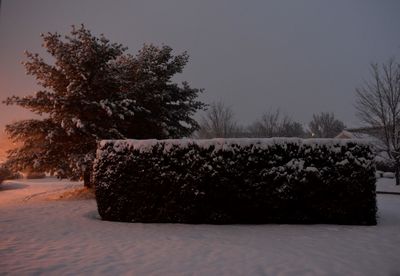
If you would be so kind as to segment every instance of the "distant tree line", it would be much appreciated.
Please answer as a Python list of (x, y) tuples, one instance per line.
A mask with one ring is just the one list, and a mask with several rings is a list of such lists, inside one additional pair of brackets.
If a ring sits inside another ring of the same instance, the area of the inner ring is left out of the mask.
[(233, 138), (238, 137), (261, 138), (276, 137), (327, 138), (332, 138), (338, 135), (346, 127), (343, 122), (335, 118), (334, 113), (324, 112), (314, 114), (312, 119), (309, 123), (307, 128), (304, 128), (302, 124), (294, 120), (279, 109), (265, 112), (261, 117), (249, 125), (245, 126), (240, 125), (236, 119), (233, 111), (231, 107), (226, 105), (222, 102), (214, 102), (209, 107), (205, 114), (200, 121), (200, 130), (194, 135), (199, 138)]

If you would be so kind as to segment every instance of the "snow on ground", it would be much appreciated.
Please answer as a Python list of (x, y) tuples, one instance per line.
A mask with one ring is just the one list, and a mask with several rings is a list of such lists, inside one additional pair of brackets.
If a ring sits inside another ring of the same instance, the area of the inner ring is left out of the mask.
[[(40, 274), (53, 275), (117, 275), (121, 274), (130, 275), (400, 275), (400, 195), (378, 195), (379, 215), (379, 224), (374, 226), (304, 225), (197, 225), (122, 223), (101, 221), (97, 212), (95, 200), (48, 200), (49, 196), (65, 192), (83, 184), (50, 179), (15, 181), (0, 184), (0, 275), (36, 275)], [(378, 185), (393, 185), (393, 179), (385, 180), (380, 179)]]
[(4, 184), (0, 185), (0, 208), (6, 207), (11, 204), (18, 204), (41, 200), (48, 197), (48, 196), (67, 191), (83, 186), (82, 182), (73, 182), (66, 180), (60, 180), (56, 178), (49, 177), (44, 179), (19, 179), (10, 181), (6, 181)]
[(380, 178), (377, 183), (377, 191), (380, 192), (384, 192), (399, 193), (400, 195), (400, 185), (395, 185), (395, 180), (392, 178)]

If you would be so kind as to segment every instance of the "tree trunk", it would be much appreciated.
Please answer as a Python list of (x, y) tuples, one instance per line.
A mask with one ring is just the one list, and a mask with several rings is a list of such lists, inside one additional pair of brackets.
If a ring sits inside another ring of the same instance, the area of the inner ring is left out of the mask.
[(91, 180), (91, 171), (88, 169), (87, 168), (84, 172), (83, 178), (84, 182), (84, 187), (88, 188), (92, 188), (93, 186), (93, 184)]
[(400, 185), (400, 162), (398, 161), (396, 161), (395, 166), (395, 175), (396, 185)]

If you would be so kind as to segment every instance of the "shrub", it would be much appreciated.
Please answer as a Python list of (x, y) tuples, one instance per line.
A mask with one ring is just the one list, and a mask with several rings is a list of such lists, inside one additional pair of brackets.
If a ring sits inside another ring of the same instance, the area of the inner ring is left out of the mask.
[(392, 162), (384, 160), (375, 160), (375, 164), (376, 170), (386, 172), (394, 172), (395, 170), (395, 166)]
[(41, 172), (29, 172), (26, 174), (26, 178), (29, 179), (41, 179), (46, 177), (45, 173)]
[(5, 180), (9, 180), (18, 178), (19, 174), (12, 171), (7, 167), (4, 165), (0, 165), (0, 184)]
[(376, 224), (376, 210), (375, 172), (372, 153), (368, 145), (350, 141), (325, 139), (321, 140), (306, 140), (290, 139), (223, 139), (201, 140), (107, 140), (99, 143), (94, 169), (94, 179), (96, 186), (96, 199), (99, 213), (104, 220), (138, 222), (208, 223), (216, 224), (237, 223), (328, 223), (372, 225)]
[(2, 167), (0, 165), (0, 184), (6, 179), (7, 175), (7, 174), (6, 170)]

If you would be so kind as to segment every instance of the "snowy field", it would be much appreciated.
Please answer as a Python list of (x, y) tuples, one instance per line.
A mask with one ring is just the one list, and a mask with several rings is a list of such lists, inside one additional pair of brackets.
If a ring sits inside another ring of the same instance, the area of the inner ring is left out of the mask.
[[(69, 196), (83, 184), (51, 179), (10, 181), (0, 185), (0, 275), (140, 275), (400, 275), (400, 195), (378, 194), (379, 217), (378, 226), (300, 225), (195, 225), (123, 223), (100, 221), (94, 199), (74, 200)], [(379, 179), (378, 190), (390, 189), (400, 192), (393, 179)]]

